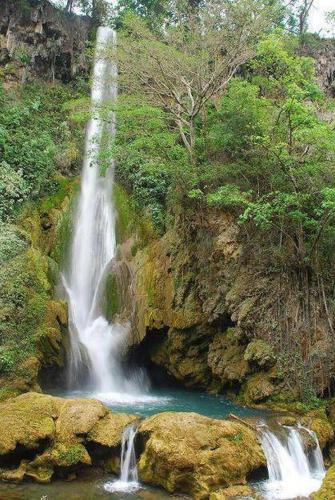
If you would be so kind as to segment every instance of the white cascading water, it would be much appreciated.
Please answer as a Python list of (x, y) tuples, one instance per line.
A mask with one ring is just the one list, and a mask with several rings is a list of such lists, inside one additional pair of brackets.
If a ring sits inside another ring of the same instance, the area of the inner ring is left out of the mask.
[[(116, 32), (108, 27), (99, 27), (97, 34), (97, 39), (91, 95), (92, 115), (87, 128), (84, 163), (82, 172), (81, 189), (76, 214), (69, 272), (61, 276), (67, 293), (69, 305), (70, 350), (69, 369), (69, 383), (70, 389), (80, 386), (95, 392), (100, 399), (115, 400), (124, 400), (127, 394), (140, 394), (140, 387), (136, 380), (126, 379), (120, 365), (120, 350), (127, 336), (130, 325), (110, 324), (99, 309), (99, 301), (104, 290), (110, 264), (116, 253), (115, 222), (115, 212), (112, 199), (113, 175), (113, 161), (105, 176), (100, 176), (99, 155), (102, 141), (106, 137), (112, 141), (115, 134), (115, 113), (104, 110), (108, 101), (114, 102), (117, 97), (117, 67), (106, 54), (115, 47)], [(81, 379), (85, 370), (89, 372), (85, 379), (85, 385)]]
[(124, 429), (122, 438), (121, 451), (120, 478), (115, 481), (106, 483), (104, 487), (106, 491), (111, 492), (121, 491), (124, 492), (130, 492), (139, 489), (138, 475), (136, 458), (134, 442), (136, 434), (136, 424), (130, 424)]
[[(269, 479), (261, 484), (260, 491), (264, 497), (269, 500), (285, 500), (306, 497), (320, 488), (322, 480), (325, 474), (322, 453), (315, 433), (305, 428), (283, 426), (280, 433), (275, 433), (269, 429), (268, 425), (263, 424), (259, 429), (261, 442), (267, 462), (267, 466), (269, 475)], [(301, 431), (302, 429), (310, 435), (315, 442), (315, 447), (307, 455), (305, 451)]]

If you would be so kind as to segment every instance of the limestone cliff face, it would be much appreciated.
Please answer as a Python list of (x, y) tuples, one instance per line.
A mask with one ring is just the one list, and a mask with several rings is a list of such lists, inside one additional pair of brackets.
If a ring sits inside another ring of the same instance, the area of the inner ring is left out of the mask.
[[(326, 357), (328, 365), (333, 360), (326, 316), (318, 288), (312, 276), (297, 275), (293, 265), (285, 268), (276, 265), (266, 253), (261, 241), (249, 244), (231, 214), (209, 209), (193, 215), (191, 220), (178, 220), (162, 239), (153, 239), (139, 249), (135, 244), (132, 260), (136, 309), (133, 341), (138, 345), (135, 351), (140, 359), (144, 359), (154, 371), (156, 367), (188, 387), (200, 388), (212, 391), (237, 393), (247, 402), (259, 403), (275, 397), (299, 397), (308, 377), (302, 375), (308, 366), (310, 380), (320, 387), (321, 393), (325, 388), (322, 370), (333, 369), (321, 360)], [(310, 309), (306, 311), (301, 302), (301, 297), (308, 295)], [(295, 385), (290, 384), (290, 369), (294, 375)], [(296, 380), (299, 369), (301, 373)]]
[[(261, 337), (262, 324), (257, 324), (259, 311), (262, 305), (258, 303), (268, 283), (256, 281), (249, 266), (244, 263), (243, 248), (239, 240), (239, 230), (232, 215), (211, 210), (194, 218), (191, 224), (177, 226), (169, 231), (162, 239), (152, 241), (135, 255), (133, 262), (135, 281), (136, 317), (135, 330), (141, 356), (147, 357), (149, 364), (163, 368), (168, 374), (186, 386), (216, 391), (235, 391), (243, 389), (248, 400), (259, 402), (279, 391), (281, 381), (275, 368), (276, 360), (273, 348), (266, 340), (254, 340)], [(247, 385), (253, 384), (254, 389)]]
[(306, 45), (301, 48), (302, 55), (306, 55), (315, 58), (315, 67), (318, 83), (323, 90), (329, 95), (333, 97), (335, 96), (335, 44), (334, 40), (328, 39), (330, 40), (318, 40), (316, 47)]
[(35, 2), (31, 0), (23, 0), (19, 2), (15, 0), (2, 0), (0, 12), (0, 65), (4, 66), (5, 78), (7, 83), (30, 80), (39, 77), (46, 81), (59, 80), (66, 83), (76, 76), (81, 75), (87, 75), (89, 71), (89, 60), (85, 53), (87, 43), (92, 23), (89, 18), (66, 14), (52, 6), (48, 1)]

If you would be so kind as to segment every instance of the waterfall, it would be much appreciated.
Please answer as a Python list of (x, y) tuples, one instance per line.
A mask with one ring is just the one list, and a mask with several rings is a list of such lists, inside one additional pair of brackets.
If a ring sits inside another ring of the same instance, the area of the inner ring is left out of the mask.
[(136, 490), (139, 488), (137, 467), (134, 443), (134, 441), (136, 434), (136, 430), (137, 424), (130, 424), (124, 429), (121, 446), (121, 454), (120, 475), (119, 480), (106, 483), (104, 487), (106, 491), (111, 492), (119, 491), (128, 492)]
[[(303, 497), (307, 497), (313, 492), (319, 490), (325, 472), (321, 450), (316, 435), (311, 431), (300, 426), (296, 427), (282, 426), (275, 432), (269, 429), (267, 425), (263, 424), (259, 429), (261, 443), (267, 462), (267, 466), (269, 475), (269, 479), (261, 484), (259, 488), (264, 498), (274, 500), (284, 500)], [(309, 452), (305, 450), (303, 439), (303, 431), (313, 439), (315, 446)]]
[(116, 394), (139, 393), (139, 384), (125, 377), (120, 365), (120, 352), (129, 330), (129, 325), (116, 323), (110, 324), (100, 311), (99, 301), (106, 285), (106, 281), (111, 263), (116, 253), (115, 220), (115, 211), (112, 198), (113, 178), (113, 160), (105, 176), (100, 175), (99, 158), (102, 142), (112, 141), (115, 135), (115, 114), (104, 109), (109, 101), (115, 101), (117, 94), (117, 68), (107, 55), (107, 49), (111, 50), (115, 47), (116, 33), (110, 28), (100, 27), (97, 32), (97, 39), (94, 63), (91, 97), (92, 116), (87, 127), (80, 196), (77, 204), (69, 270), (61, 276), (67, 295), (69, 306), (70, 351), (69, 356), (69, 385), (71, 389), (78, 387), (89, 389), (101, 394)]

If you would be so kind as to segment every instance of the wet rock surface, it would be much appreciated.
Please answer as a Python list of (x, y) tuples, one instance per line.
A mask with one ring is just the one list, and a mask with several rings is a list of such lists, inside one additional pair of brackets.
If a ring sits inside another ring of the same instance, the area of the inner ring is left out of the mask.
[(19, 2), (12, 0), (2, 0), (0, 14), (0, 65), (4, 66), (5, 81), (8, 85), (12, 83), (30, 81), (38, 77), (51, 81), (58, 80), (67, 83), (77, 76), (88, 76), (89, 70), (89, 58), (85, 55), (86, 47), (92, 23), (90, 19), (85, 17), (67, 14), (54, 7), (47, 1), (37, 3), (31, 1)]

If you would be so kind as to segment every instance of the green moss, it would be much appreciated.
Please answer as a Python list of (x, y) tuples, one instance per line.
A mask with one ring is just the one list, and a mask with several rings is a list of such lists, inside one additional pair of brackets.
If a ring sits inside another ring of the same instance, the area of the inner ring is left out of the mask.
[(117, 280), (115, 274), (109, 274), (106, 281), (105, 304), (105, 315), (108, 320), (112, 320), (113, 316), (120, 311), (121, 304), (120, 303), (120, 295), (118, 292), (118, 285)]
[(335, 497), (335, 465), (333, 465), (327, 472), (327, 473), (322, 483), (320, 490), (312, 495), (312, 499), (315, 500), (333, 500)]
[(115, 182), (113, 189), (113, 200), (117, 214), (116, 223), (116, 240), (118, 244), (123, 242), (132, 236), (137, 235), (139, 240), (134, 245), (132, 252), (134, 256), (138, 248), (144, 246), (156, 236), (155, 231), (149, 218), (143, 213), (135, 209), (130, 195), (119, 185)]
[(113, 199), (115, 207), (117, 212), (116, 227), (116, 237), (117, 243), (120, 243), (126, 239), (130, 236), (133, 228), (135, 215), (130, 202), (129, 197), (126, 192), (122, 187), (115, 183), (113, 187)]
[(74, 191), (77, 191), (79, 184), (78, 179), (70, 179), (63, 176), (57, 175), (54, 180), (54, 184), (53, 189), (51, 194), (40, 199), (39, 204), (39, 208), (40, 212), (44, 212), (48, 213), (53, 209), (59, 209), (63, 202), (66, 197), (72, 197)]
[(250, 342), (247, 347), (244, 354), (244, 359), (252, 364), (264, 369), (268, 369), (272, 367), (276, 362), (276, 358), (272, 346), (266, 342), (260, 339), (258, 339)]
[(73, 225), (73, 202), (69, 200), (66, 205), (60, 213), (55, 227), (54, 244), (51, 251), (51, 257), (59, 266), (65, 263), (68, 256), (71, 242)]
[(57, 455), (57, 461), (59, 465), (66, 466), (70, 466), (75, 465), (80, 462), (85, 461), (87, 453), (83, 445), (79, 444), (67, 445), (69, 444), (58, 444), (56, 449), (53, 450), (53, 454)]

